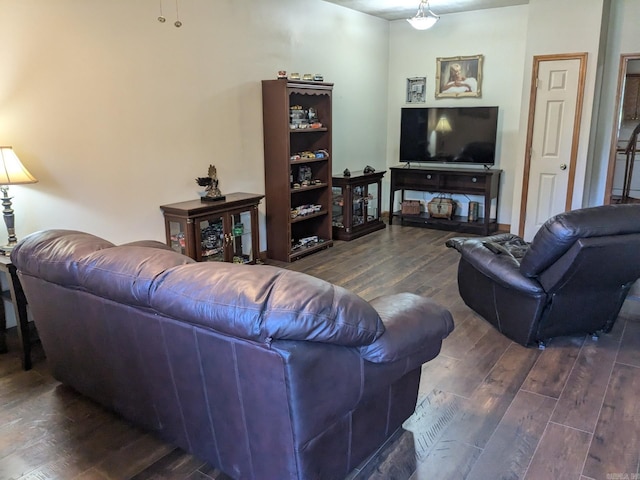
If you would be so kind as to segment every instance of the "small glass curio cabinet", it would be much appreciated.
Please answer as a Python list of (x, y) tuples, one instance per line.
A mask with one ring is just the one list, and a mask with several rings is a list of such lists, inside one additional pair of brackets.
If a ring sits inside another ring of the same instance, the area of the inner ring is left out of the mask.
[(259, 248), (257, 206), (264, 196), (250, 193), (232, 193), (226, 195), (224, 200), (214, 201), (193, 200), (160, 206), (165, 218), (166, 242), (171, 248), (198, 261), (217, 261), (239, 263), (255, 263), (259, 256)]
[(341, 240), (351, 240), (386, 227), (380, 218), (381, 208), (381, 184), (385, 171), (366, 173), (362, 171), (357, 171), (346, 177), (342, 175), (332, 177), (332, 208), (333, 238)]

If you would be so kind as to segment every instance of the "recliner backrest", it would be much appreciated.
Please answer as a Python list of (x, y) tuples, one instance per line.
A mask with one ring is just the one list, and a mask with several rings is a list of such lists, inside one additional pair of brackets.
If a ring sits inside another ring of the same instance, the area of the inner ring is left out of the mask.
[(527, 252), (521, 261), (520, 272), (527, 277), (538, 277), (570, 250), (579, 239), (640, 233), (640, 204), (624, 204), (620, 205), (610, 205), (580, 209), (562, 213), (553, 217), (546, 221), (536, 234)]
[(537, 279), (548, 294), (575, 292), (585, 294), (590, 291), (618, 291), (625, 285), (629, 286), (640, 277), (640, 233), (632, 234), (582, 238), (576, 240), (572, 247), (546, 270), (539, 274)]

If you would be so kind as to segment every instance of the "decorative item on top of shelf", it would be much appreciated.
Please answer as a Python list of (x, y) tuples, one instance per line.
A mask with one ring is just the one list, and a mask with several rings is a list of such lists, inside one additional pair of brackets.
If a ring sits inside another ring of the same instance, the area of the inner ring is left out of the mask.
[(297, 179), (298, 181), (302, 186), (306, 181), (308, 185), (312, 178), (312, 172), (311, 168), (307, 165), (300, 165), (298, 168), (298, 177)]
[(421, 213), (421, 205), (420, 201), (416, 200), (404, 200), (401, 204), (401, 213), (404, 215), (417, 215)]
[(319, 204), (306, 204), (295, 207), (291, 209), (291, 219), (301, 216), (305, 216), (310, 215), (314, 213), (320, 212), (323, 206)]
[(315, 235), (311, 236), (302, 238), (296, 242), (293, 239), (292, 242), (291, 251), (295, 251), (302, 248), (307, 248), (321, 243), (325, 243), (323, 239), (320, 239)]
[(372, 167), (368, 165), (363, 169), (363, 173), (366, 174), (371, 174), (375, 172), (375, 169)]
[(278, 79), (285, 79), (287, 78), (287, 74), (285, 70), (279, 70), (277, 76)]
[(244, 233), (244, 224), (239, 222), (237, 224), (236, 222), (233, 228), (233, 235), (237, 237), (238, 236), (242, 236)]
[(478, 220), (479, 210), (479, 202), (474, 201), (470, 201), (468, 207), (468, 221), (470, 222), (474, 222)]
[(315, 74), (313, 77), (313, 81), (321, 82), (324, 81), (323, 75), (319, 74)]
[(346, 177), (351, 177), (351, 173), (349, 169), (347, 167), (343, 172), (343, 176)]
[(308, 112), (300, 105), (291, 105), (289, 111), (290, 109), (289, 117), (290, 115), (290, 129), (303, 129), (309, 127)]
[(456, 208), (456, 204), (452, 198), (445, 197), (444, 194), (440, 194), (427, 203), (427, 208), (428, 212), (431, 217), (436, 218), (440, 218), (451, 219), (454, 215)]
[(313, 81), (313, 75), (311, 74), (304, 74), (303, 76), (303, 80), (306, 81)]
[(300, 80), (300, 74), (296, 72), (292, 72), (289, 77), (289, 79), (294, 80)]
[(481, 97), (483, 55), (477, 55), (473, 56), (463, 56), (444, 58), (436, 58), (437, 65), (436, 74), (436, 98), (451, 97)]
[(201, 239), (202, 253), (203, 257), (209, 257), (215, 255), (221, 255), (223, 251), (225, 243), (225, 239), (222, 222), (215, 223), (211, 223), (201, 230)]
[(208, 177), (196, 177), (196, 183), (201, 186), (205, 187), (205, 195), (201, 197), (201, 201), (217, 201), (224, 200), (225, 196), (221, 192), (219, 188), (219, 181), (217, 175), (217, 171), (216, 166), (210, 165), (208, 171)]

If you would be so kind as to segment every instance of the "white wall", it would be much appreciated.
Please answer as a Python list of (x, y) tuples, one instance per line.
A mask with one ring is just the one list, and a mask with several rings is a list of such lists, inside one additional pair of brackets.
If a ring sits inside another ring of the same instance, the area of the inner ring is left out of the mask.
[[(334, 171), (340, 171), (353, 161), (384, 167), (389, 22), (318, 0), (263, 0), (259, 2), (232, 0), (180, 0), (181, 28), (175, 28), (175, 2), (164, 1), (165, 24), (158, 23), (159, 0), (0, 0), (0, 58), (4, 59), (0, 81), (0, 144), (11, 145), (40, 183), (12, 188), (18, 238), (38, 229), (69, 228), (88, 231), (118, 243), (143, 238), (164, 240), (164, 227), (159, 205), (197, 198), (195, 177), (204, 175), (210, 163), (216, 164), (223, 194), (238, 191), (264, 193), (264, 181), (260, 79), (275, 78), (278, 70), (323, 74), (326, 82), (334, 82)], [(261, 213), (261, 250), (265, 249), (264, 217)]]
[[(160, 205), (197, 197), (194, 177), (204, 175), (210, 162), (217, 166), (223, 192), (242, 191), (264, 193), (260, 80), (274, 77), (278, 69), (321, 74), (334, 84), (334, 172), (371, 165), (378, 170), (398, 163), (399, 110), (404, 104), (407, 77), (427, 76), (427, 106), (492, 105), (500, 106), (498, 167), (504, 169), (498, 222), (517, 228), (532, 55), (588, 51), (589, 59), (579, 163), (583, 176), (576, 181), (589, 187), (590, 203), (601, 203), (608, 156), (619, 53), (640, 52), (636, 26), (640, 20), (640, 1), (613, 0), (606, 62), (598, 62), (598, 45), (604, 0), (568, 0), (531, 0), (529, 5), (445, 15), (433, 29), (421, 32), (412, 29), (404, 20), (388, 22), (319, 0), (180, 0), (182, 28), (174, 28), (174, 2), (164, 1), (167, 24), (157, 22), (158, 0), (0, 0), (0, 57), (4, 62), (0, 81), (0, 144), (12, 146), (40, 183), (12, 187), (18, 237), (43, 228), (74, 228), (89, 231), (117, 242), (146, 238), (164, 239)], [(436, 57), (484, 54), (483, 98), (439, 99), (434, 98)], [(604, 68), (601, 103), (594, 135), (590, 122), (598, 67)], [(599, 136), (592, 154), (587, 153), (589, 135)], [(264, 218), (261, 214), (261, 250), (265, 249)], [(595, 165), (589, 178), (584, 175), (589, 160)], [(388, 175), (382, 197), (388, 199)], [(579, 187), (574, 203), (579, 203), (582, 192)]]
[(640, 54), (640, 36), (638, 32), (638, 24), (640, 24), (640, 2), (636, 0), (615, 0), (611, 2), (611, 7), (602, 85), (603, 85), (600, 97), (601, 106), (598, 116), (598, 129), (594, 132), (595, 142), (592, 171), (590, 181), (591, 188), (588, 204), (595, 205), (604, 203), (605, 185), (604, 179), (606, 178), (612, 139), (615, 129), (615, 123), (619, 113), (615, 111), (616, 98), (618, 83), (618, 72), (621, 54)]
[(579, 208), (583, 206), (588, 158), (588, 153), (594, 109), (594, 98), (598, 66), (598, 59), (605, 0), (564, 0), (560, 3), (556, 0), (530, 0), (526, 43), (524, 79), (520, 112), (521, 136), (519, 140), (518, 156), (519, 160), (516, 175), (511, 223), (511, 231), (517, 234), (519, 226), (526, 133), (529, 104), (533, 56), (540, 55), (586, 52), (588, 54), (580, 134), (577, 156), (575, 180), (572, 208)]
[[(399, 157), (399, 132), (401, 107), (405, 106), (406, 80), (410, 77), (427, 77), (427, 94), (424, 106), (499, 106), (498, 137), (496, 168), (502, 169), (498, 222), (510, 224), (512, 215), (512, 201), (516, 167), (519, 160), (517, 153), (518, 145), (521, 134), (519, 124), (523, 77), (525, 45), (527, 31), (528, 5), (444, 15), (433, 28), (425, 31), (416, 31), (404, 20), (391, 22), (389, 66), (389, 101), (387, 162), (389, 166), (397, 165)], [(482, 98), (435, 98), (436, 57), (470, 56), (478, 54), (484, 55)], [(431, 193), (409, 195), (413, 198), (430, 198)], [(461, 199), (460, 203), (466, 210), (467, 200)]]

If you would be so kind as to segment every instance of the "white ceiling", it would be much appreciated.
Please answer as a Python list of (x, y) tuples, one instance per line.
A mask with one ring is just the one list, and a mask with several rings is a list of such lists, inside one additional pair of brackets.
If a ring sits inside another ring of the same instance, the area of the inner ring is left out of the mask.
[[(412, 17), (416, 14), (420, 0), (324, 0), (326, 1), (388, 20), (393, 20), (406, 19)], [(433, 13), (437, 15), (467, 11), (510, 6), (528, 4), (530, 0), (429, 0), (429, 6)]]

